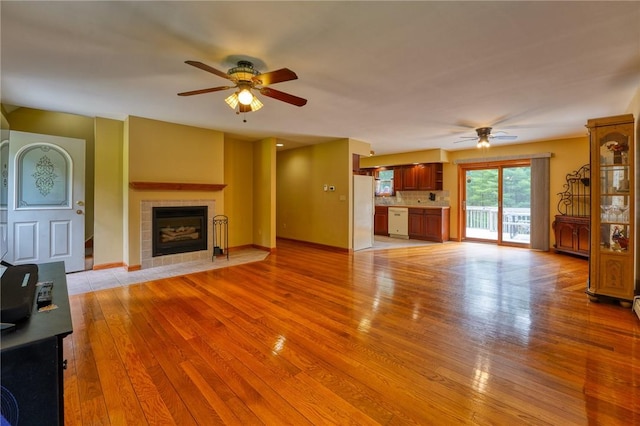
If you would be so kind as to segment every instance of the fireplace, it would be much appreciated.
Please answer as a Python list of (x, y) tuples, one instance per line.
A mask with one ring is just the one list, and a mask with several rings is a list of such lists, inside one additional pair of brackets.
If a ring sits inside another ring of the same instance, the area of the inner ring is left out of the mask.
[(175, 206), (171, 207), (152, 207), (152, 257), (206, 250), (207, 250), (208, 234), (208, 206)]

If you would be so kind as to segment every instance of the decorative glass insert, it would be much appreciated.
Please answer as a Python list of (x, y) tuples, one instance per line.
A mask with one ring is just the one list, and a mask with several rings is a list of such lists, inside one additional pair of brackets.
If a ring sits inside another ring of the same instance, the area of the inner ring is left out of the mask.
[(28, 147), (19, 153), (16, 159), (17, 181), (17, 208), (21, 209), (36, 208), (71, 208), (71, 185), (72, 181), (71, 170), (71, 162), (67, 153), (59, 147), (46, 144), (39, 144)]

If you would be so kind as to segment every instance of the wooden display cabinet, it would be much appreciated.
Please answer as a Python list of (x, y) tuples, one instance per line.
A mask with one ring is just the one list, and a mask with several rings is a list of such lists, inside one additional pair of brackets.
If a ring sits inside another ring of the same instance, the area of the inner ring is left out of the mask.
[(637, 221), (635, 209), (636, 171), (635, 162), (634, 121), (632, 114), (588, 120), (587, 126), (589, 130), (591, 150), (591, 246), (589, 276), (587, 292), (591, 300), (596, 301), (602, 296), (617, 299), (625, 306), (630, 306), (637, 291), (635, 258)]
[(590, 210), (591, 206), (590, 185), (590, 164), (585, 164), (581, 168), (566, 175), (563, 193), (559, 193), (558, 212), (552, 225), (555, 237), (554, 247), (557, 252), (566, 253), (589, 258), (590, 246)]
[(555, 236), (555, 243), (554, 247), (557, 252), (561, 252), (585, 257), (589, 257), (590, 245), (590, 217), (585, 217), (561, 215), (557, 215), (553, 224), (553, 228)]

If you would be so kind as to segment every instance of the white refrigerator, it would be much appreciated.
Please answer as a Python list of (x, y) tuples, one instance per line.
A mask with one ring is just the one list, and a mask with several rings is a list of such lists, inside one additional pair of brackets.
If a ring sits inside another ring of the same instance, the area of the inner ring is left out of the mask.
[(374, 237), (374, 180), (372, 176), (353, 175), (353, 250), (355, 251), (373, 247)]

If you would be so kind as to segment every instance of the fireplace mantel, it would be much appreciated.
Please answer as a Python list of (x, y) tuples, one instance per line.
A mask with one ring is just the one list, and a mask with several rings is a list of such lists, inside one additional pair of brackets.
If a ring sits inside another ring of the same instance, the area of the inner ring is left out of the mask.
[(162, 182), (161, 182), (130, 182), (129, 187), (136, 190), (166, 190), (173, 191), (171, 190), (204, 191), (220, 191), (226, 187), (226, 184), (215, 184), (193, 183)]

